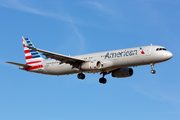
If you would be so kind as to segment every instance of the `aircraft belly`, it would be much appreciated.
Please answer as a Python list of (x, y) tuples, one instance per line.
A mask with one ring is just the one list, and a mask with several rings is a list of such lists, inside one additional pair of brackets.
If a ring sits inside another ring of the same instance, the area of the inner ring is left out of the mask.
[(50, 66), (45, 68), (45, 71), (47, 74), (58, 75), (73, 74), (80, 72), (79, 71), (79, 70), (75, 68), (71, 69), (73, 68), (69, 65), (67, 64), (61, 64), (63, 65), (58, 65)]
[(119, 68), (123, 67), (127, 67), (136, 66), (148, 64), (152, 63), (153, 59), (152, 60), (152, 56), (139, 55), (141, 56), (137, 56), (122, 58), (120, 58), (116, 60), (113, 60), (113, 66), (115, 67), (119, 67)]

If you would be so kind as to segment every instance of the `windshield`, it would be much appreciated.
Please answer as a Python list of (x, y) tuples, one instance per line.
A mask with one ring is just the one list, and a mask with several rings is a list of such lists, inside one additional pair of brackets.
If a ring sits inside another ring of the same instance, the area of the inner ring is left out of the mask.
[(157, 48), (156, 51), (162, 51), (162, 50), (166, 51), (166, 49), (164, 48)]

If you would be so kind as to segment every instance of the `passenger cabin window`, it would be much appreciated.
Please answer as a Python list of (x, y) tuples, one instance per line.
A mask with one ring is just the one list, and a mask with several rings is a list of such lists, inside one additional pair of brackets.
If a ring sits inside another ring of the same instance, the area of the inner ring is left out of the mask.
[(167, 50), (164, 48), (157, 48), (156, 51), (166, 50), (165, 51)]

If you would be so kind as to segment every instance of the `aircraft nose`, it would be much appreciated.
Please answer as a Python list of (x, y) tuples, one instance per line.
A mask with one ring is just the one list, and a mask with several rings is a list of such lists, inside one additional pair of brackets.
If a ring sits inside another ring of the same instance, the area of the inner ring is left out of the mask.
[(174, 55), (170, 52), (168, 50), (166, 54), (167, 59), (171, 59), (173, 56)]

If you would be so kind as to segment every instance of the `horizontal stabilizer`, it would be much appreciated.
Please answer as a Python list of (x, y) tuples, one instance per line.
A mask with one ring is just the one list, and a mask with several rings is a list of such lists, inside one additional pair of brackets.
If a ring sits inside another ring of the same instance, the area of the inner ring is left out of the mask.
[(27, 67), (31, 67), (31, 66), (24, 64), (16, 63), (12, 62), (8, 62), (7, 60), (6, 64), (7, 63), (19, 66)]

